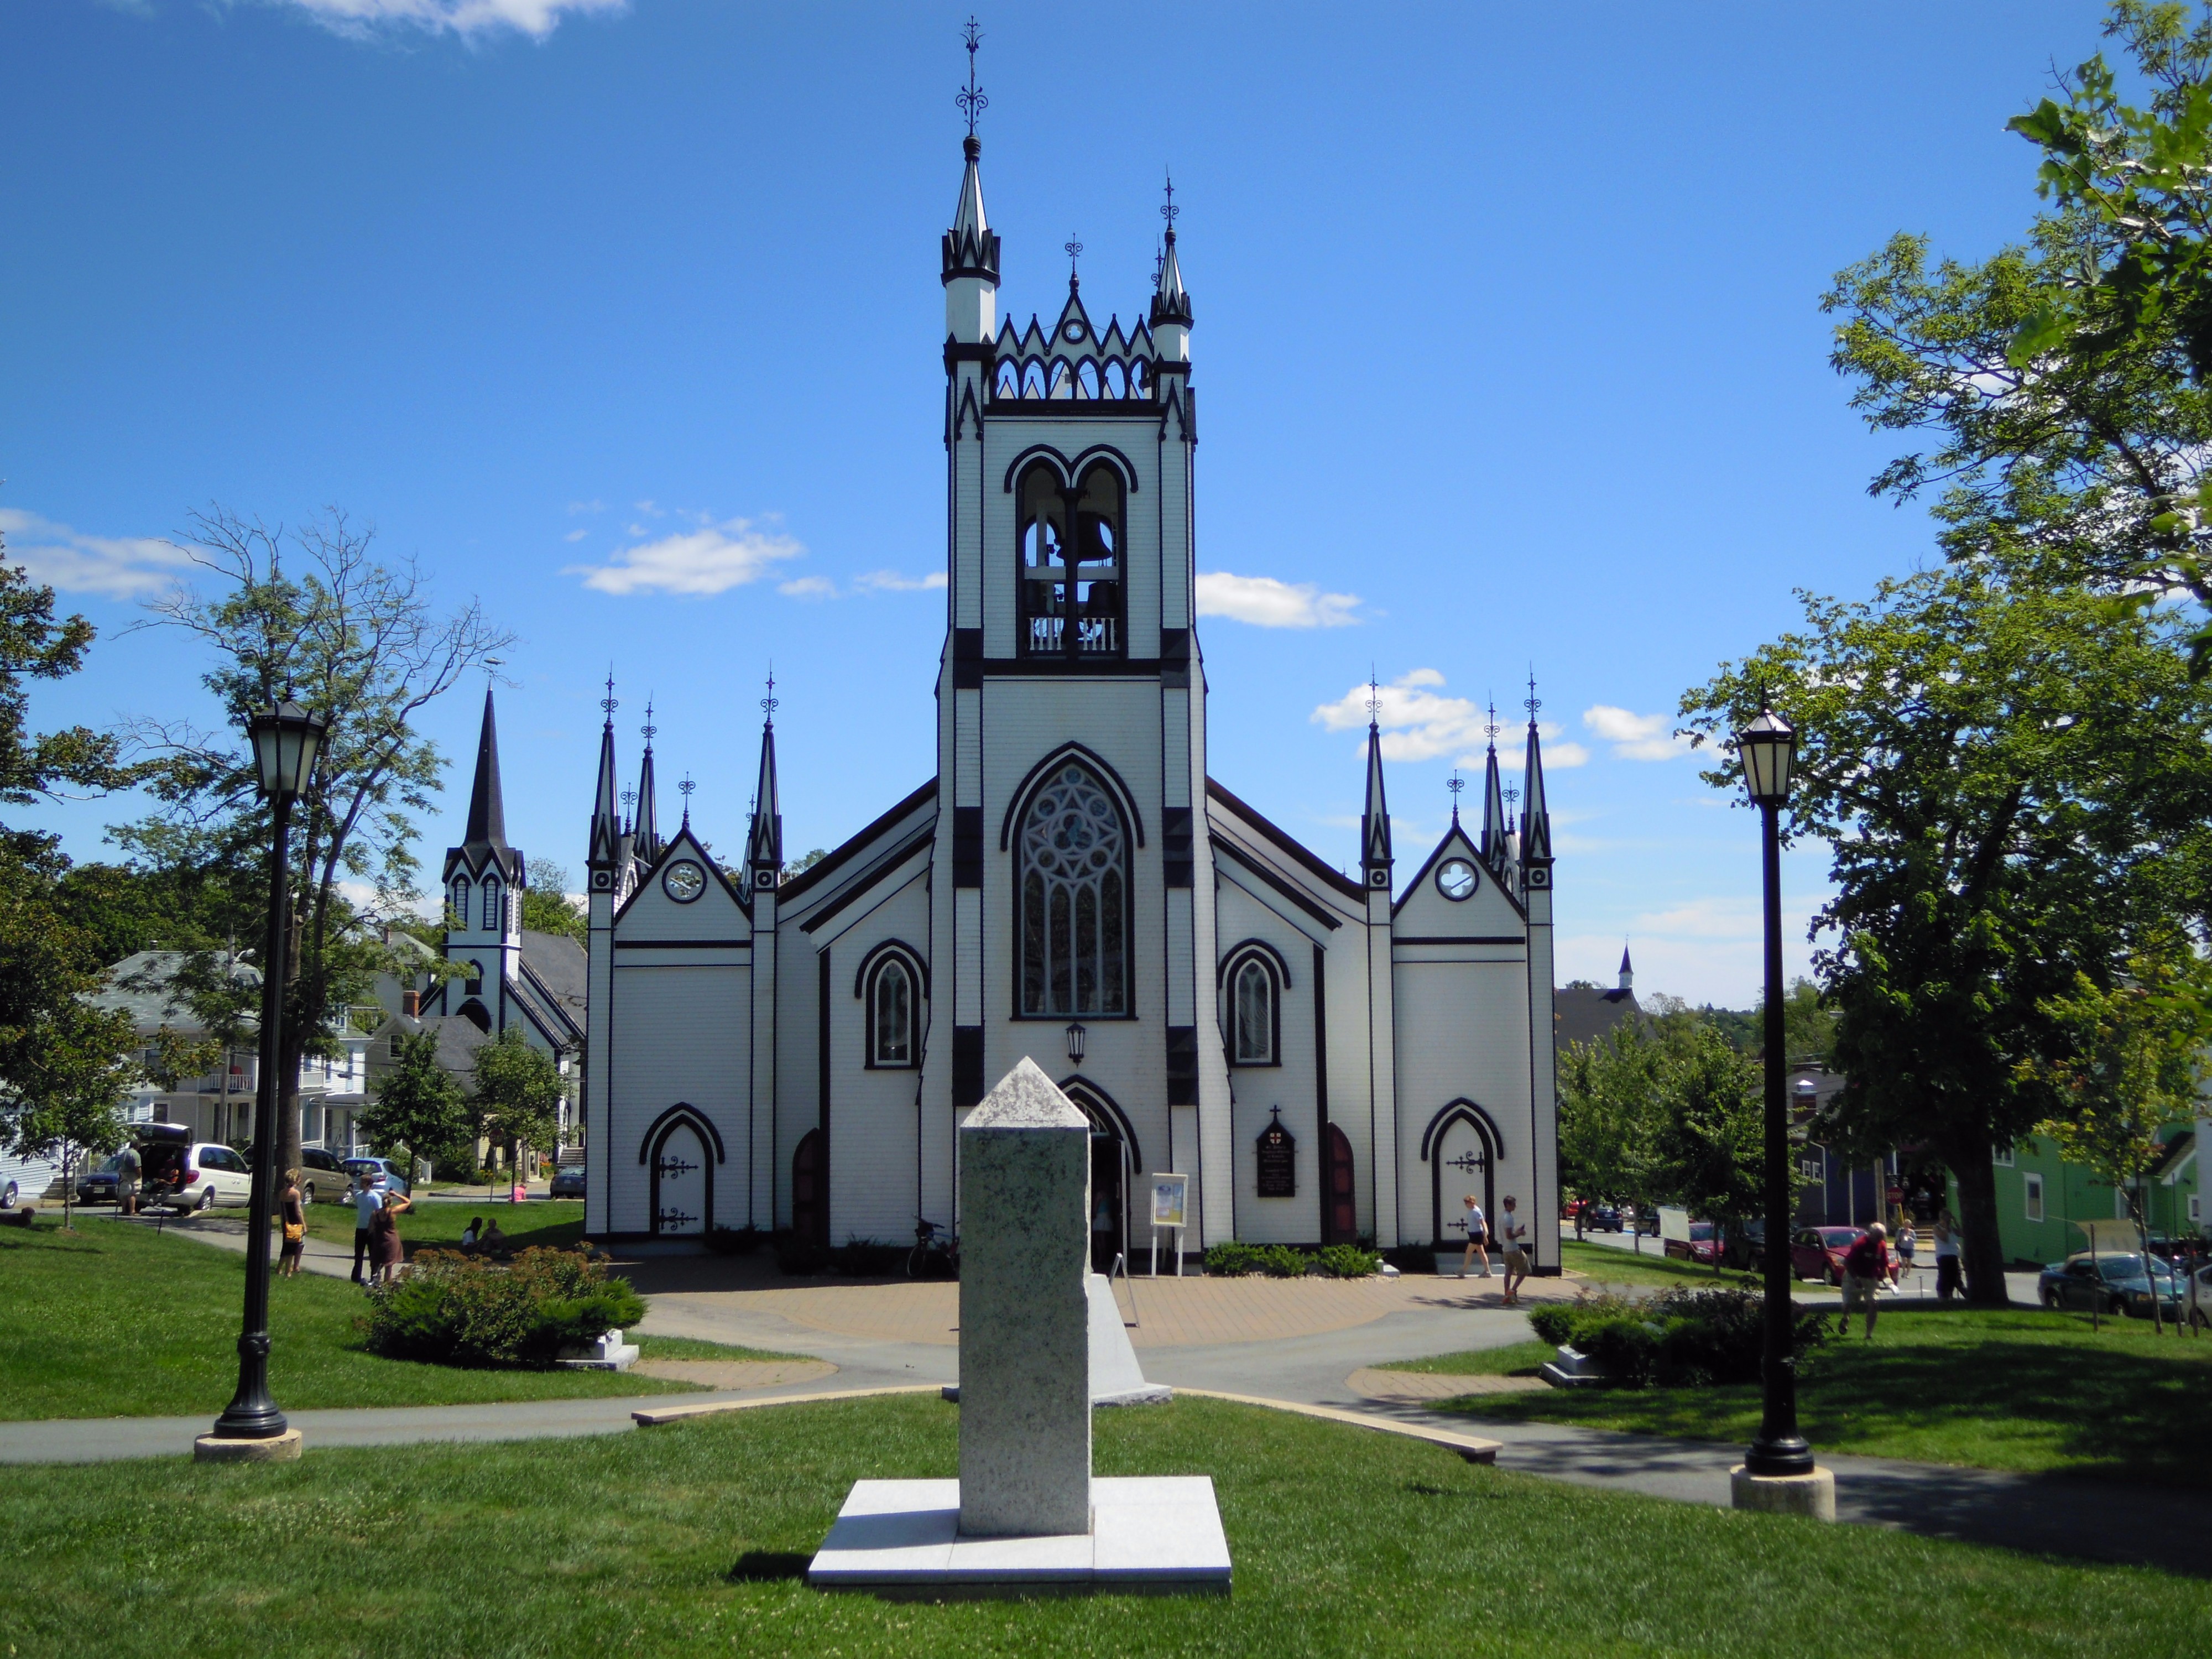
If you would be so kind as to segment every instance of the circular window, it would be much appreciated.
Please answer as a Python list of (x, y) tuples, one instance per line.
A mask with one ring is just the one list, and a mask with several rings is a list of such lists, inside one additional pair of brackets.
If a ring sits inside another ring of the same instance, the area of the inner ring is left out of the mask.
[(1070, 319), (1065, 325), (1062, 331), (1063, 337), (1070, 342), (1079, 342), (1085, 337), (1085, 329), (1082, 321)]
[(1465, 900), (1474, 893), (1478, 884), (1478, 876), (1474, 866), (1466, 860), (1455, 858), (1444, 863), (1437, 872), (1437, 883), (1439, 889), (1447, 898), (1455, 902)]
[(664, 890), (672, 899), (679, 903), (688, 903), (694, 901), (703, 892), (706, 883), (703, 871), (697, 863), (684, 859), (671, 866), (664, 874), (662, 880)]

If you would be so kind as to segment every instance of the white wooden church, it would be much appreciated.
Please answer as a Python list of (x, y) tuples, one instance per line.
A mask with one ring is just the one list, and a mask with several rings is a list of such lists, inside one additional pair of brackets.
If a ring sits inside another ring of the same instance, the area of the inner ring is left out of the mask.
[(588, 1232), (603, 1239), (750, 1227), (832, 1241), (911, 1238), (918, 1217), (957, 1230), (957, 1125), (989, 1086), (1026, 1054), (1054, 1076), (1094, 1123), (1094, 1240), (1100, 1265), (1148, 1245), (1147, 1175), (1189, 1176), (1188, 1250), (1218, 1242), (1458, 1243), (1468, 1192), (1494, 1218), (1509, 1192), (1533, 1228), (1538, 1271), (1558, 1271), (1550, 834), (1533, 711), (1517, 825), (1508, 819), (1493, 744), (1479, 836), (1454, 825), (1407, 880), (1397, 878), (1377, 734), (1370, 726), (1358, 878), (1301, 845), (1208, 774), (1205, 675), (1194, 610), (1195, 402), (1189, 348), (1194, 317), (1170, 223), (1147, 317), (1097, 325), (1073, 277), (1053, 324), (999, 325), (1000, 238), (988, 226), (973, 132), (954, 216), (942, 242), (948, 580), (934, 775), (816, 865), (786, 878), (771, 703), (742, 870), (726, 876), (688, 822), (664, 839), (656, 814), (649, 734), (634, 814), (620, 810), (611, 707), (602, 742), (589, 845)]

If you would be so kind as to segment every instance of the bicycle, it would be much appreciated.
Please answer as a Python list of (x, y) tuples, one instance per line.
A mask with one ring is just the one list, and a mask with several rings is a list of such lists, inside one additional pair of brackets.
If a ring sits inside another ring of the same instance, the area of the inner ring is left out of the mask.
[(917, 1217), (915, 1244), (907, 1260), (906, 1272), (908, 1278), (957, 1278), (957, 1254), (950, 1233), (928, 1218)]

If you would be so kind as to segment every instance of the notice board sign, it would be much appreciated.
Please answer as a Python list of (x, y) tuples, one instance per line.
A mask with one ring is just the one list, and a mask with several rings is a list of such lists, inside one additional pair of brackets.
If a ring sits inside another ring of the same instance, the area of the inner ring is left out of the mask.
[(1257, 1194), (1261, 1198), (1296, 1196), (1296, 1139), (1279, 1121), (1279, 1107), (1271, 1109), (1275, 1115), (1256, 1139)]
[(1153, 1228), (1183, 1228), (1186, 1224), (1188, 1176), (1181, 1173), (1164, 1173), (1152, 1176), (1151, 1218)]

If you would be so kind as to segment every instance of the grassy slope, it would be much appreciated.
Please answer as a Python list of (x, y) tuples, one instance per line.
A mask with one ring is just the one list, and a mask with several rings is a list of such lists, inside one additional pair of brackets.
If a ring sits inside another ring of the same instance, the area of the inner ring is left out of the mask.
[[(2143, 1322), (2108, 1320), (2097, 1334), (2087, 1316), (2031, 1310), (1890, 1310), (1881, 1313), (1871, 1346), (1857, 1334), (1819, 1350), (1799, 1386), (1800, 1426), (1818, 1449), (2021, 1471), (2060, 1469), (2197, 1488), (2212, 1487), (2212, 1452), (2201, 1431), (2203, 1401), (2212, 1380), (2212, 1340), (2172, 1334), (2155, 1340)], [(1758, 1426), (1760, 1393), (1755, 1384), (1706, 1389), (1595, 1390), (1472, 1397), (1457, 1408), (1484, 1417), (1575, 1423), (1610, 1429), (1728, 1441), (1749, 1440)], [(1483, 1353), (1414, 1362), (1406, 1369), (1474, 1372), (1496, 1363)]]
[[(245, 1264), (242, 1256), (105, 1220), (86, 1220), (73, 1237), (52, 1229), (0, 1231), (0, 1419), (217, 1413), (233, 1394)], [(356, 1349), (352, 1322), (363, 1305), (361, 1291), (345, 1282), (307, 1274), (271, 1283), (271, 1390), (286, 1408), (423, 1405), (680, 1392), (686, 1385), (614, 1373), (474, 1370), (380, 1358)], [(648, 1340), (653, 1357), (744, 1358), (769, 1357), (702, 1343)]]
[(62, 1651), (95, 1632), (104, 1655), (228, 1655), (503, 1657), (520, 1654), (1167, 1655), (1683, 1654), (1854, 1659), (1883, 1652), (2146, 1658), (2200, 1654), (2212, 1586), (2146, 1571), (2059, 1564), (1870, 1528), (1852, 1531), (1580, 1489), (1472, 1467), (1437, 1448), (1204, 1400), (1097, 1416), (1099, 1474), (1211, 1474), (1237, 1566), (1234, 1597), (1121, 1596), (927, 1603), (815, 1593), (797, 1580), (854, 1478), (955, 1474), (957, 1408), (910, 1397), (795, 1407), (562, 1443), (310, 1451), (301, 1463), (260, 1470), (140, 1464), (128, 1480), (45, 1468), (10, 1471), (9, 1550), (0, 1553), (0, 1624), (26, 1653)]

